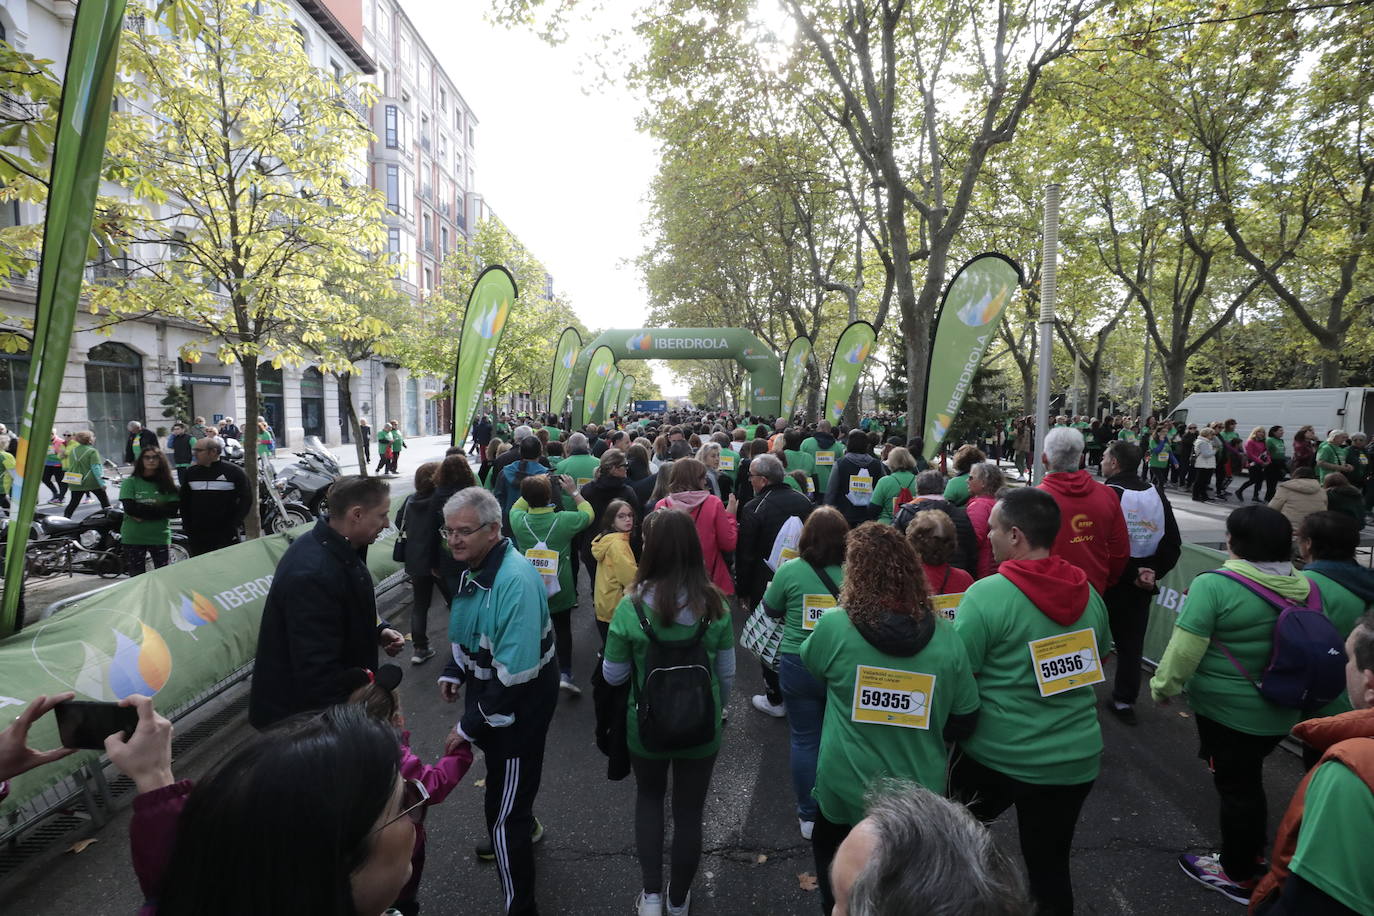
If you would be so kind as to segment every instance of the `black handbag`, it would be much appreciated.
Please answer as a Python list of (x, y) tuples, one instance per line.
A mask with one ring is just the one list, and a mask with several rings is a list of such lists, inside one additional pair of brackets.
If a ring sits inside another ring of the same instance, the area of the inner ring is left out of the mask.
[(404, 564), (406, 557), (405, 515), (410, 499), (408, 495), (397, 514), (396, 525), (398, 532), (392, 548), (392, 560)]

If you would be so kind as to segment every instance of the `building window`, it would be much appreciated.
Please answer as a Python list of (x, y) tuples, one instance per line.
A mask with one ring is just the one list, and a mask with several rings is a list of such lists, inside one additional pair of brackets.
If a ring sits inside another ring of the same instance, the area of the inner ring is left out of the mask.
[(439, 97), (439, 105), (441, 113), (447, 113), (447, 95), (444, 88), (440, 87), (438, 91)]
[(467, 134), (467, 142), (469, 147), (475, 147), (475, 130), (471, 124), (469, 124)]
[(387, 105), (385, 109), (385, 145), (389, 148), (398, 148), (400, 144), (399, 113), (397, 106)]
[(449, 243), (449, 232), (447, 228), (440, 226), (440, 256), (444, 257), (447, 255)]
[(398, 165), (386, 165), (386, 197), (388, 208), (397, 213), (402, 213), (404, 209), (401, 200), (401, 190), (400, 171)]
[(0, 410), (5, 418), (14, 418), (13, 425), (16, 431), (19, 425), (19, 418), (23, 416), (24, 402), (30, 369), (31, 344), (23, 350), (11, 354), (0, 349)]
[(126, 345), (114, 342), (105, 342), (91, 349), (85, 370), (87, 389), (87, 408), (92, 430), (96, 436), (98, 448), (107, 456), (123, 460), (127, 423), (132, 420), (145, 420), (142, 359), (138, 353)]
[(428, 290), (433, 289), (433, 272), (431, 268), (426, 267), (423, 272), (423, 289)]
[(401, 238), (400, 229), (396, 228), (388, 228), (388, 251), (390, 263), (399, 263), (401, 256)]
[(455, 198), (455, 221), (461, 231), (466, 229), (465, 202), (463, 193), (458, 193)]
[(325, 433), (324, 414), (324, 381), (322, 371), (313, 366), (305, 369), (300, 380), (300, 390), (301, 412), (303, 432), (307, 436), (323, 437)]
[(429, 253), (433, 253), (433, 245), (431, 233), (431, 220), (430, 215), (426, 214), (421, 217), (422, 234), (421, 236), (424, 249)]

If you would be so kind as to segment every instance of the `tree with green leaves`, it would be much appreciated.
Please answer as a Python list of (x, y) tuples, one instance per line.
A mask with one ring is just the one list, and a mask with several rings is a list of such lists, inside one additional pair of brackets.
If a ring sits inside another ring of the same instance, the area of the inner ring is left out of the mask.
[[(366, 118), (373, 91), (348, 76), (339, 78), (311, 65), (284, 6), (274, 0), (246, 6), (233, 0), (204, 0), (196, 28), (129, 28), (121, 48), (122, 93), (132, 113), (120, 130), (111, 130), (107, 153), (114, 173), (135, 198), (149, 202), (130, 215), (119, 246), (131, 274), (90, 288), (90, 310), (115, 316), (153, 313), (182, 320), (205, 330), (201, 340), (182, 349), (182, 357), (195, 362), (208, 349), (223, 363), (242, 365), (248, 418), (259, 415), (258, 368), (263, 360), (277, 366), (314, 361), (329, 371), (349, 365), (348, 357), (327, 343), (376, 336), (378, 319), (360, 314), (355, 303), (365, 292), (390, 284), (394, 271), (384, 255), (383, 198), (365, 184), (365, 147), (372, 135)], [(246, 464), (250, 485), (256, 488), (259, 469), (255, 449), (247, 449)], [(130, 24), (137, 27), (152, 10), (140, 2), (130, 3)], [(248, 519), (250, 535), (258, 532), (257, 508)]]

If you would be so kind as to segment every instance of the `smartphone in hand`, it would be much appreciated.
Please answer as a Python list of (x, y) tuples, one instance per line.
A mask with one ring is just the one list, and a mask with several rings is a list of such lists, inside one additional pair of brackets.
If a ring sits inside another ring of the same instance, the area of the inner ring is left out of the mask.
[(138, 724), (138, 713), (135, 707), (124, 707), (112, 702), (69, 700), (53, 707), (62, 745), (69, 748), (103, 750), (105, 739), (115, 732), (123, 732), (126, 741), (131, 737)]

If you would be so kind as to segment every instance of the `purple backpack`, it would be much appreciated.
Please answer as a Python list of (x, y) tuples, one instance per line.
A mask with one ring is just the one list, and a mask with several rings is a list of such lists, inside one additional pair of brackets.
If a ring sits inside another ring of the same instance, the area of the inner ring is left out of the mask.
[(1262, 598), (1279, 611), (1273, 634), (1273, 647), (1269, 662), (1257, 681), (1218, 639), (1212, 639), (1239, 672), (1256, 686), (1263, 697), (1278, 706), (1310, 712), (1329, 704), (1344, 692), (1346, 658), (1343, 639), (1322, 608), (1320, 591), (1314, 582), (1309, 582), (1309, 591), (1305, 604), (1299, 604), (1246, 577), (1227, 570), (1212, 570), (1217, 574), (1227, 577)]

